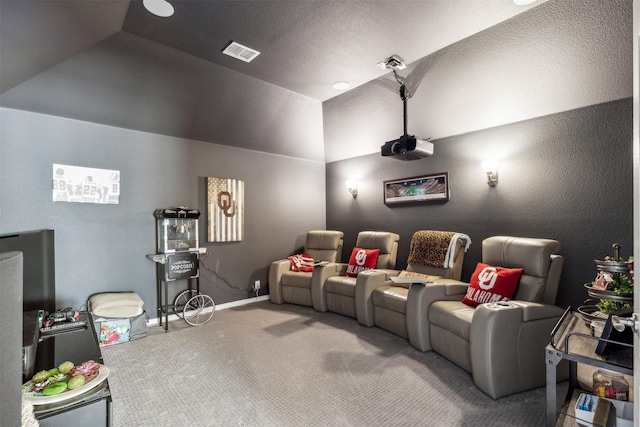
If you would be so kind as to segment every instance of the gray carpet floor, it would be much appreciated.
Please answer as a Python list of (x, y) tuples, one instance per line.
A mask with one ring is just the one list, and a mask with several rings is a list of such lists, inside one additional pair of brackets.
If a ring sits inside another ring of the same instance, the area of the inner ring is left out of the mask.
[(406, 340), (375, 327), (366, 329), (353, 319), (332, 313), (319, 313), (308, 307), (285, 304), (280, 306), (264, 301), (253, 304), (217, 311), (209, 323), (194, 327), (181, 320), (171, 322), (167, 334), (158, 326), (152, 326), (148, 337), (102, 349), (105, 364), (110, 368), (109, 381), (113, 397), (113, 427), (212, 426), (543, 426), (545, 419), (545, 394), (542, 388), (494, 400), (476, 389), (469, 374), (433, 352), (422, 353), (410, 346)]

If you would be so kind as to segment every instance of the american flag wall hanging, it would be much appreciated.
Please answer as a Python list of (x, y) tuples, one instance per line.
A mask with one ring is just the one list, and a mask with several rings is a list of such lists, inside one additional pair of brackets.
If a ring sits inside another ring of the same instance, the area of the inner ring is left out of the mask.
[(221, 242), (242, 241), (244, 237), (244, 181), (235, 179), (207, 177), (208, 207), (208, 242)]

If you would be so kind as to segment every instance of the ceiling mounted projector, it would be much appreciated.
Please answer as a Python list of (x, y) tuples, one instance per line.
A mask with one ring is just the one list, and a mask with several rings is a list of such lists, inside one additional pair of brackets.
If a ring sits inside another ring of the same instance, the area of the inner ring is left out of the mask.
[(415, 160), (424, 158), (432, 155), (434, 147), (430, 141), (417, 138), (412, 135), (402, 135), (399, 139), (387, 142), (381, 146), (381, 152), (382, 156), (389, 156), (399, 160)]
[[(401, 77), (395, 71), (398, 66), (395, 62), (386, 66), (392, 70), (397, 81), (401, 84), (400, 89), (400, 96), (403, 102), (404, 116), (404, 134), (398, 139), (386, 142), (381, 148), (381, 155), (391, 157), (400, 160), (415, 160), (424, 158), (432, 155), (434, 151), (434, 145), (428, 140), (420, 139), (412, 135), (409, 135), (407, 131), (407, 104), (408, 92)], [(397, 60), (397, 57), (391, 57), (386, 61)]]

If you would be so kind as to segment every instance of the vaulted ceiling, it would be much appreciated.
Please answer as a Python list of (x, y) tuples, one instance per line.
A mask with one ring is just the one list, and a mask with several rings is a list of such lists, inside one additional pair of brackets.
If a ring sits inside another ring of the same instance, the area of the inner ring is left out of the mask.
[[(393, 54), (401, 56), (406, 63), (411, 63), (440, 49), (516, 15), (545, 1), (539, 0), (528, 6), (516, 6), (512, 0), (370, 0), (267, 0), (261, 1), (171, 0), (176, 13), (168, 19), (152, 15), (143, 6), (141, 1), (105, 0), (91, 1), (47, 0), (1, 0), (0, 5), (0, 94), (120, 31), (131, 33), (320, 101), (324, 101), (341, 94), (331, 86), (338, 81), (348, 81), (353, 89), (388, 72), (375, 65)], [(220, 53), (232, 39), (261, 53), (252, 63), (246, 63)]]

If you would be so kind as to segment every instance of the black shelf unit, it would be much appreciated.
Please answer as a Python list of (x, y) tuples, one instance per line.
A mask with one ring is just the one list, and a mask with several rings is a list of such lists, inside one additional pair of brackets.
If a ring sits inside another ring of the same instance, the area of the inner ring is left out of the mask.
[[(81, 395), (68, 400), (53, 404), (34, 406), (34, 413), (41, 427), (84, 425), (95, 427), (112, 427), (112, 399), (107, 377), (101, 384)], [(39, 345), (36, 360), (36, 371), (52, 368), (68, 360), (78, 364), (88, 360), (93, 360), (99, 363), (104, 364), (95, 329), (92, 315), (88, 312), (80, 312), (80, 320), (85, 322), (86, 328), (68, 331), (43, 337), (41, 343), (51, 344), (44, 346)]]

